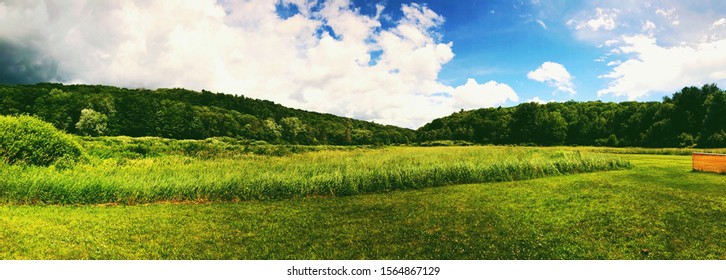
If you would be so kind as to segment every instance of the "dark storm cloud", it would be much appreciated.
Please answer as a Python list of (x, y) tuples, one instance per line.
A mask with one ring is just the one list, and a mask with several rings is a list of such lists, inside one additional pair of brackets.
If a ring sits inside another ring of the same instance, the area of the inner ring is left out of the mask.
[(26, 47), (2, 40), (0, 40), (0, 83), (5, 84), (28, 84), (58, 80), (57, 73), (57, 63), (40, 52)]

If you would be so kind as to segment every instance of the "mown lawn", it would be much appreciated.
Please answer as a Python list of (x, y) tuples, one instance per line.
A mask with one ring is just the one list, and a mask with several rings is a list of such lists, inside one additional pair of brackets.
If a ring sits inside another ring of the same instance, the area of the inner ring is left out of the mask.
[(618, 155), (634, 164), (632, 169), (561, 176), (521, 181), (448, 186), (339, 197), (314, 197), (280, 200), (198, 204), (155, 204), (128, 206), (48, 206), (10, 205), (0, 206), (0, 258), (5, 259), (726, 259), (726, 175), (691, 172), (690, 156)]

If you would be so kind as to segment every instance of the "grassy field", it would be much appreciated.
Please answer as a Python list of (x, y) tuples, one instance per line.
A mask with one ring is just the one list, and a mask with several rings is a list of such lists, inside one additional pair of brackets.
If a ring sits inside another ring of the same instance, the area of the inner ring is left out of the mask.
[[(69, 168), (0, 165), (0, 201), (9, 204), (100, 204), (104, 203), (133, 204), (167, 201), (174, 202), (199, 201), (237, 201), (294, 198), (313, 196), (342, 196), (405, 189), (413, 189), (457, 184), (520, 180), (558, 175), (628, 168), (630, 164), (613, 156), (575, 151), (562, 151), (550, 149), (500, 147), (446, 147), (432, 148), (410, 147), (390, 147), (378, 149), (330, 150), (306, 152), (284, 156), (263, 156), (245, 153), (219, 153), (209, 148), (194, 148), (204, 152), (202, 157), (175, 154), (136, 158), (90, 156), (89, 162)], [(209, 157), (209, 149), (216, 154)]]
[[(292, 199), (257, 200), (207, 203), (158, 203), (135, 205), (0, 205), (0, 258), (5, 259), (726, 259), (726, 175), (690, 172), (690, 156), (624, 154), (615, 156), (631, 163), (633, 167), (612, 171), (553, 176), (529, 180), (449, 185), (444, 187), (381, 191), (350, 196), (303, 196)], [(457, 158), (471, 153), (470, 165), (486, 149), (497, 151), (503, 156), (522, 157), (529, 152), (544, 162), (575, 156), (574, 148), (543, 148), (465, 147), (446, 150), (435, 160), (453, 163), (452, 151)], [(392, 155), (390, 150), (338, 151), (354, 162), (356, 153), (362, 153), (361, 158)], [(432, 158), (425, 151), (439, 151), (443, 148), (393, 148), (397, 153)], [(608, 158), (612, 156), (581, 153), (585, 157)], [(282, 161), (305, 154), (274, 159)], [(155, 159), (141, 158), (140, 163)], [(502, 159), (493, 156), (487, 160)]]

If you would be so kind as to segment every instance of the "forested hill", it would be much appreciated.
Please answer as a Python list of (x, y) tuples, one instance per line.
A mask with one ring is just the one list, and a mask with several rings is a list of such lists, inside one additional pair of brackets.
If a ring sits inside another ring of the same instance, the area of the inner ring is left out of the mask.
[(36, 116), (67, 132), (82, 135), (99, 135), (156, 136), (179, 139), (201, 139), (218, 136), (241, 137), (277, 143), (349, 145), (347, 144), (389, 144), (414, 142), (416, 133), (412, 130), (324, 114), (289, 108), (267, 101), (226, 94), (214, 93), (207, 91), (198, 92), (181, 89), (159, 89), (155, 90), (118, 88), (109, 86), (83, 85), (68, 85), (43, 83), (34, 85), (0, 85), (0, 114), (5, 115), (27, 114)]
[(206, 91), (198, 92), (182, 89), (131, 89), (92, 85), (68, 85), (44, 83), (33, 85), (0, 85), (0, 115), (28, 114), (36, 116), (68, 132), (81, 135), (100, 135), (155, 136), (179, 139), (201, 139), (218, 136), (240, 137), (274, 143), (353, 145), (364, 144), (391, 144), (438, 140), (460, 140), (483, 144), (574, 145), (668, 147), (726, 147), (726, 93), (713, 84), (700, 87), (687, 87), (660, 102), (636, 102), (606, 103), (598, 101), (538, 104), (526, 103), (507, 108), (490, 108), (459, 112), (433, 121), (415, 131), (407, 129), (285, 107), (268, 101)]
[(592, 102), (573, 102), (540, 104), (534, 103), (525, 103), (509, 108), (493, 108), (464, 111), (432, 121), (417, 130), (419, 140), (461, 140), (484, 144), (576, 145), (629, 146), (660, 147), (726, 147), (726, 93), (713, 84), (701, 87), (687, 87), (660, 102), (630, 102), (614, 103)]

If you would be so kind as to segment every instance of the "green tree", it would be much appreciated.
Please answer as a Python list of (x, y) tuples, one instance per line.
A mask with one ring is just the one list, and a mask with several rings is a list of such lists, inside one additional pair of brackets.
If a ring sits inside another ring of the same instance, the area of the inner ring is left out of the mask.
[(362, 145), (373, 144), (374, 142), (374, 135), (371, 131), (364, 129), (353, 129), (351, 133), (353, 143), (357, 145)]
[(726, 131), (726, 92), (720, 91), (709, 96), (705, 102), (706, 111), (703, 123), (703, 131), (699, 143), (700, 146), (718, 147), (722, 147), (726, 146), (725, 135), (724, 131)]
[(292, 143), (307, 143), (309, 142), (307, 138), (308, 126), (304, 123), (297, 117), (288, 117), (281, 119), (280, 123), (282, 128), (282, 130), (284, 139)]
[(272, 142), (277, 141), (282, 137), (282, 127), (276, 123), (274, 119), (270, 118), (269, 118), (264, 121), (263, 122), (263, 131), (261, 136), (265, 139), (263, 140), (274, 141)]
[(50, 123), (57, 128), (63, 130), (70, 132), (74, 129), (74, 119), (77, 119), (81, 108), (77, 108), (76, 99), (74, 95), (70, 92), (65, 92), (59, 89), (52, 89), (48, 94), (41, 97), (36, 101), (35, 110), (35, 114), (43, 120)]
[(532, 102), (528, 103), (523, 103), (517, 106), (516, 107), (510, 123), (511, 133), (511, 141), (516, 144), (530, 144), (535, 143), (537, 135), (537, 123), (536, 121), (538, 113), (541, 109), (539, 104)]
[(83, 135), (94, 136), (98, 136), (102, 135), (106, 132), (107, 128), (108, 117), (102, 113), (96, 111), (92, 109), (86, 108), (81, 111), (80, 119), (75, 126), (78, 132)]
[(538, 133), (532, 138), (534, 143), (541, 145), (553, 146), (554, 145), (563, 145), (566, 138), (567, 130), (567, 124), (565, 120), (559, 112), (549, 112), (539, 111), (536, 115), (536, 120), (535, 120)]
[(161, 100), (159, 108), (155, 115), (156, 121), (156, 128), (157, 136), (178, 139), (195, 139), (202, 138), (197, 134), (198, 130), (197, 128), (202, 126), (195, 117), (193, 108), (187, 103), (170, 100)]

